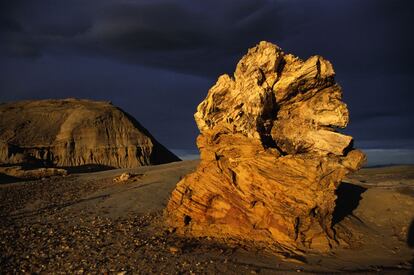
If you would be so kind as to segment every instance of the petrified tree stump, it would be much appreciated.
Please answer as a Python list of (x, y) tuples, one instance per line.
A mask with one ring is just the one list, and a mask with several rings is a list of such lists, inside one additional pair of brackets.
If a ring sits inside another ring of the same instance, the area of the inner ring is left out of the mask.
[(332, 228), (332, 216), (336, 199), (335, 190), (346, 174), (359, 169), (366, 158), (361, 151), (352, 149), (352, 137), (337, 132), (336, 128), (345, 128), (349, 118), (347, 107), (341, 100), (341, 89), (334, 79), (335, 74), (330, 62), (319, 56), (314, 56), (304, 61), (290, 54), (286, 54), (277, 46), (267, 42), (262, 42), (250, 50), (238, 63), (234, 76), (222, 75), (210, 90), (205, 100), (198, 106), (195, 117), (200, 133), (197, 142), (201, 155), (201, 161), (196, 171), (180, 181), (172, 194), (166, 210), (168, 225), (176, 229), (178, 233), (194, 236), (208, 236), (223, 239), (229, 238), (264, 243), (276, 249), (294, 250), (303, 249), (325, 251), (336, 244), (335, 233)]

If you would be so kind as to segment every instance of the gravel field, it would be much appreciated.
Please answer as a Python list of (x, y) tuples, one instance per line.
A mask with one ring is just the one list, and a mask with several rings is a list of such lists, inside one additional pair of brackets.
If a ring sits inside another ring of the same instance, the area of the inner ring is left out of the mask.
[[(241, 245), (222, 244), (208, 239), (195, 239), (179, 237), (163, 226), (163, 209), (176, 182), (196, 166), (198, 161), (189, 161), (172, 164), (134, 169), (113, 170), (95, 173), (76, 174), (33, 181), (0, 184), (0, 274), (30, 273), (81, 274), (269, 274), (346, 271), (368, 273), (380, 271), (386, 274), (410, 274), (412, 251), (403, 246), (395, 256), (401, 259), (388, 262), (377, 260), (378, 264), (356, 260), (351, 264), (351, 257), (364, 259), (351, 251), (345, 252), (339, 261), (340, 250), (326, 258), (310, 255), (305, 262), (273, 256), (261, 250), (254, 250)], [(412, 193), (412, 167), (404, 174), (403, 169), (398, 170), (404, 180), (396, 188), (396, 194), (407, 200), (408, 206), (414, 200), (411, 195), (401, 195), (401, 184)], [(124, 183), (114, 183), (113, 178), (126, 171), (140, 176)], [(372, 184), (369, 179), (370, 172), (362, 171), (360, 175), (355, 176), (350, 180), (354, 182), (360, 181)], [(353, 213), (359, 213), (362, 220), (366, 211), (362, 208)], [(389, 245), (399, 246), (403, 245), (403, 240)], [(369, 202), (370, 197), (366, 196), (364, 200)], [(381, 186), (388, 186), (384, 180)], [(365, 253), (363, 249), (357, 253)], [(367, 221), (366, 226), (372, 227)]]

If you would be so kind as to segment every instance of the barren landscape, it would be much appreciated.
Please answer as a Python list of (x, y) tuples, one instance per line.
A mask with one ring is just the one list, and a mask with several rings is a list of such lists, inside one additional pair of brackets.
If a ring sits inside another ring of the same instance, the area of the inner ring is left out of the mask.
[(413, 265), (414, 197), (414, 166), (393, 166), (360, 170), (366, 161), (364, 152), (353, 147), (353, 137), (341, 132), (349, 123), (349, 109), (342, 99), (342, 88), (336, 81), (332, 63), (317, 54), (304, 60), (269, 42), (261, 41), (240, 59), (233, 75), (221, 75), (198, 106), (194, 118), (200, 133), (197, 138), (200, 160), (182, 161), (154, 138), (137, 120), (109, 102), (75, 99), (22, 101), (0, 105), (0, 159), (1, 273), (28, 273), (205, 274), (305, 273), (354, 272), (410, 273)]
[[(1, 273), (72, 273), (169, 274), (257, 274), (274, 274), (328, 272), (374, 273), (380, 271), (384, 274), (410, 274), (413, 262), (413, 235), (414, 203), (414, 166), (395, 166), (379, 168), (365, 168), (345, 180), (339, 188), (337, 203), (343, 211), (335, 214), (335, 227), (344, 227), (351, 230), (356, 239), (352, 248), (335, 249), (326, 255), (308, 254), (302, 258), (291, 258), (287, 255), (274, 255), (263, 249), (253, 248), (248, 244), (224, 243), (206, 238), (182, 238), (166, 228), (163, 223), (163, 211), (176, 184), (182, 177), (195, 169), (199, 161), (195, 160), (130, 169), (118, 169), (98, 172), (71, 174), (65, 177), (52, 177), (39, 180), (14, 182), (10, 179), (3, 178), (0, 187), (0, 213), (1, 217), (0, 236)], [(124, 182), (115, 182), (114, 178), (126, 172), (132, 176)]]
[(0, 1), (0, 190), (0, 274), (337, 274), (414, 274), (414, 95), (412, 91), (414, 51), (413, 47), (414, 1), (400, 0), (331, 1), (327, 0), (238, 0), (216, 1), (142, 0), (36, 1)]

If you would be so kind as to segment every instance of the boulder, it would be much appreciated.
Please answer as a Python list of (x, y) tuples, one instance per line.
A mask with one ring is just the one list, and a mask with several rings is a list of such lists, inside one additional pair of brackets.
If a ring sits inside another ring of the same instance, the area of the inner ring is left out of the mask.
[(335, 191), (345, 175), (360, 168), (366, 157), (361, 151), (352, 148), (352, 137), (336, 131), (347, 126), (349, 118), (347, 106), (341, 100), (342, 94), (341, 87), (335, 82), (333, 65), (321, 56), (314, 56), (304, 61), (291, 54), (286, 54), (276, 45), (266, 42), (262, 42), (250, 49), (237, 65), (234, 76), (221, 75), (204, 100), (200, 103), (194, 116), (200, 132), (197, 140), (201, 161), (196, 171), (188, 175), (179, 182), (172, 194), (166, 209), (166, 223), (179, 234), (198, 237), (203, 236), (216, 238), (224, 241), (235, 240), (264, 245), (271, 250), (294, 252), (309, 250), (325, 252), (339, 243), (332, 222), (336, 196)]
[(37, 165), (69, 167), (88, 165), (96, 165), (114, 168), (128, 168), (146, 165), (166, 163), (180, 160), (176, 156), (154, 139), (147, 130), (140, 125), (135, 119), (120, 109), (107, 102), (73, 99), (66, 99), (62, 100), (40, 100), (5, 103), (0, 105), (0, 164), (18, 164), (33, 163)]

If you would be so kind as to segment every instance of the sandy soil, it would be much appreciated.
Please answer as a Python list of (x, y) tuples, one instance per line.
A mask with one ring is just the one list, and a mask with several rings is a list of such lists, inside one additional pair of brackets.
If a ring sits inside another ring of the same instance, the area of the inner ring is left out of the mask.
[[(264, 251), (251, 249), (243, 245), (224, 245), (208, 239), (183, 239), (163, 227), (162, 213), (171, 192), (180, 178), (195, 168), (197, 161), (185, 161), (170, 164), (132, 169), (122, 169), (91, 173), (78, 174), (33, 181), (0, 184), (0, 273), (51, 273), (184, 274), (266, 274), (350, 272), (354, 273), (411, 274), (414, 255), (414, 166), (400, 166), (364, 169), (347, 179), (338, 190), (338, 210), (335, 214), (336, 229), (341, 232), (353, 231), (354, 241), (351, 248), (334, 249), (329, 255), (309, 255), (302, 261), (284, 258), (279, 255), (270, 255)], [(114, 183), (113, 178), (125, 172), (137, 175), (124, 183)]]

